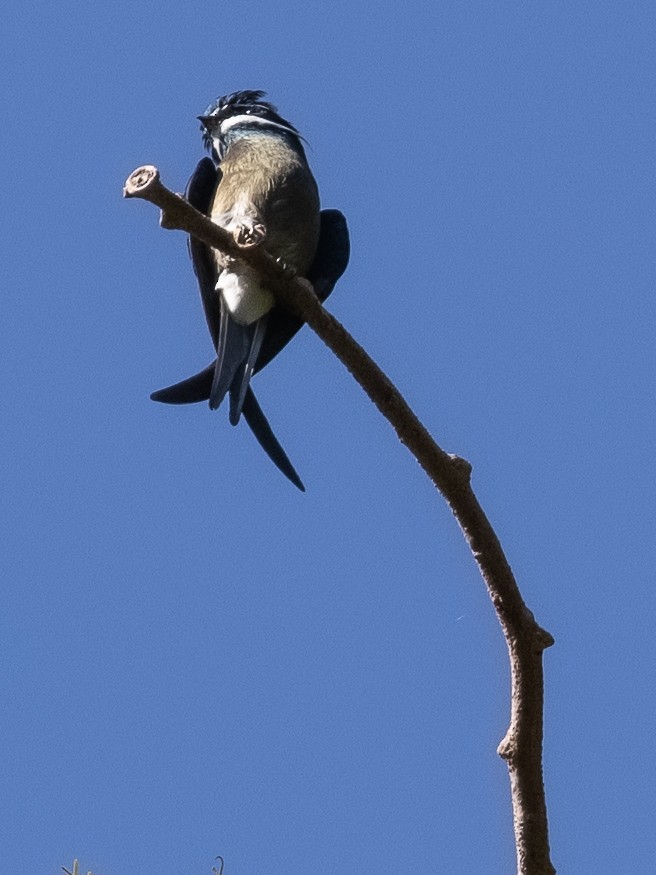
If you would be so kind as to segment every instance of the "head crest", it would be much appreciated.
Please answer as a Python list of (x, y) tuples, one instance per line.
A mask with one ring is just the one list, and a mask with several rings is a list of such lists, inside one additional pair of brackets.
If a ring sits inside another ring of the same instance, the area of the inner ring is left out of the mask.
[(269, 112), (277, 115), (277, 108), (272, 104), (263, 100), (266, 92), (259, 90), (242, 90), (218, 98), (210, 104), (204, 112), (204, 116), (216, 116), (227, 117), (234, 114), (244, 113), (249, 110), (254, 114), (263, 114)]
[(216, 130), (220, 130), (223, 123), (237, 116), (250, 117), (261, 120), (261, 124), (269, 123), (271, 127), (287, 132), (295, 141), (294, 146), (302, 155), (301, 136), (296, 128), (289, 122), (277, 113), (277, 109), (272, 103), (262, 100), (266, 92), (259, 90), (246, 90), (234, 92), (230, 94), (216, 99), (206, 110), (203, 116), (199, 116), (204, 143), (207, 148), (211, 149)]

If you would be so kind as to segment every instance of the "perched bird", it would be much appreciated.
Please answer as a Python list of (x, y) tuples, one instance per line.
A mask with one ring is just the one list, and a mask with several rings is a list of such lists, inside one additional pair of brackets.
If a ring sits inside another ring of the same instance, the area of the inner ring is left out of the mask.
[[(189, 202), (231, 233), (242, 246), (261, 244), (292, 271), (309, 279), (320, 301), (326, 300), (349, 261), (349, 237), (345, 217), (337, 210), (320, 210), (317, 186), (308, 164), (299, 132), (265, 100), (263, 91), (241, 91), (216, 99), (199, 118), (204, 142), (213, 157), (200, 160), (185, 190)], [(200, 373), (151, 395), (151, 399), (175, 405), (209, 400), (210, 409), (216, 409), (228, 393), (230, 402), (229, 419), (236, 426), (242, 413), (254, 435), (275, 464), (303, 492), (303, 483), (276, 438), (253, 393), (250, 378), (270, 362), (300, 328), (303, 322), (277, 305), (266, 284), (252, 268), (209, 247), (194, 238), (189, 238), (189, 249), (217, 359)]]

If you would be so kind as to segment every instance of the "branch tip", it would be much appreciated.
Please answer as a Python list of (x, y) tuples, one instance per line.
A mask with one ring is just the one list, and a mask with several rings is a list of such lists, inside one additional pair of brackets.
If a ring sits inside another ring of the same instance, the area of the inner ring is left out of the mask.
[(124, 186), (123, 193), (125, 198), (138, 197), (145, 197), (147, 192), (151, 191), (158, 186), (161, 186), (159, 170), (153, 165), (143, 165), (132, 172), (127, 179)]

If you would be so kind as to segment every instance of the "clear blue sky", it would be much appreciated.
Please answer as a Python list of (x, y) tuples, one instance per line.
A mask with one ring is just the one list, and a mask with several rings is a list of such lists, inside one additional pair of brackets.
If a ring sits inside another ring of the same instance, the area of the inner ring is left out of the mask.
[(4, 871), (53, 875), (76, 856), (97, 875), (157, 872), (208, 875), (215, 855), (226, 857), (225, 875), (503, 874), (515, 870), (507, 771), (494, 752), (509, 723), (509, 685), (505, 644), (479, 574), (443, 501), (348, 374), (308, 329), (255, 382), (259, 398), (308, 488), (302, 496), (272, 467), (245, 426), (230, 428), (226, 411), (154, 405), (148, 394), (208, 363), (211, 348), (182, 234), (160, 230), (154, 207), (120, 197), (124, 179), (139, 163), (156, 163), (166, 183), (180, 191), (202, 150), (196, 117), (215, 96), (240, 88), (262, 88), (307, 138), (324, 205), (340, 207), (350, 219), (352, 263), (328, 305), (396, 382), (442, 447), (472, 461), (474, 486), (507, 551), (527, 602), (558, 643), (546, 655), (546, 774), (553, 858), (560, 873), (656, 872), (656, 777), (654, 765), (654, 563), (655, 7), (649, 3), (383, 2), (375, 6), (346, 2), (88, 4), (12, 4), (5, 10), (0, 38), (3, 191), (1, 361), (3, 391), (0, 676), (2, 684), (0, 838)]

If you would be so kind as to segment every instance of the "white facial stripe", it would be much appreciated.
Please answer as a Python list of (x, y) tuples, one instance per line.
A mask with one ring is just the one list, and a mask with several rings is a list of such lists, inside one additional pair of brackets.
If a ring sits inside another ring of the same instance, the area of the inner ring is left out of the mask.
[(262, 126), (273, 127), (287, 132), (297, 136), (299, 135), (289, 127), (261, 117), (253, 115), (242, 114), (242, 115), (233, 116), (221, 122), (221, 131), (225, 132), (236, 125), (241, 124), (253, 124)]

